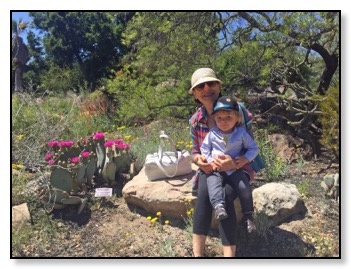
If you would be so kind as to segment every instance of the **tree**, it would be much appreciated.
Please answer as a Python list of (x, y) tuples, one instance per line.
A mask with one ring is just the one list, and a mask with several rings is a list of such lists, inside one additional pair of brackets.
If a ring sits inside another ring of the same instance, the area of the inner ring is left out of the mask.
[[(217, 12), (221, 27), (220, 43), (223, 51), (236, 57), (249, 47), (254, 47), (253, 43), (259, 44), (261, 50), (256, 54), (260, 61), (252, 61), (246, 65), (238, 64), (232, 71), (229, 80), (231, 85), (240, 83), (243, 88), (246, 81), (252, 83), (245, 86), (253, 87), (252, 82), (259, 82), (258, 88), (269, 88), (273, 94), (261, 98), (260, 103), (267, 120), (279, 124), (281, 128), (291, 131), (295, 135), (304, 139), (306, 143), (312, 145), (312, 154), (320, 155), (320, 146), (318, 139), (322, 133), (322, 129), (317, 119), (324, 113), (318, 108), (320, 103), (335, 78), (338, 82), (339, 54), (339, 26), (340, 16), (339, 12), (241, 12), (221, 13)], [(252, 73), (245, 73), (243, 67), (249, 65), (251, 66)], [(249, 50), (246, 55), (252, 55), (253, 51)], [(251, 57), (243, 56), (245, 60)], [(257, 67), (261, 68), (259, 73)]]
[(195, 102), (190, 99), (186, 89), (190, 86), (189, 82), (191, 73), (201, 66), (213, 66), (218, 46), (215, 41), (217, 30), (213, 26), (216, 19), (213, 12), (139, 12), (129, 21), (123, 36), (123, 42), (130, 52), (122, 60), (124, 67), (116, 78), (108, 83), (108, 92), (118, 98), (120, 105), (119, 115), (126, 117), (138, 116), (150, 119), (159, 116), (187, 117), (194, 110)]
[[(114, 70), (118, 68), (119, 60), (123, 55), (125, 49), (120, 40), (123, 29), (123, 25), (119, 23), (123, 18), (121, 19), (108, 12), (30, 12), (29, 15), (33, 17), (33, 23), (37, 29), (43, 31), (44, 35), (43, 40), (47, 61), (62, 68), (73, 68), (73, 66), (78, 65), (85, 79), (94, 87), (99, 84), (99, 80), (114, 74)], [(126, 14), (126, 19), (130, 18)]]
[(19, 36), (28, 26), (28, 22), (23, 22), (23, 19), (19, 19), (18, 21), (12, 20), (12, 33), (14, 34), (12, 38), (12, 55), (11, 53), (12, 59), (12, 69), (14, 72), (15, 81), (14, 86), (15, 84), (14, 91), (17, 93), (21, 93), (24, 91), (23, 84), (23, 71), (25, 65), (29, 59), (28, 48), (23, 42), (23, 38)]

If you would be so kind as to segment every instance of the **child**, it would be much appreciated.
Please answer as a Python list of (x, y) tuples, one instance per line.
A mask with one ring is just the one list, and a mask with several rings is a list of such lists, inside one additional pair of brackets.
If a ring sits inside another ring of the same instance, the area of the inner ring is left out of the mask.
[[(217, 220), (221, 220), (227, 218), (227, 213), (225, 209), (224, 198), (223, 180), (226, 180), (238, 194), (241, 204), (248, 232), (251, 233), (257, 229), (253, 220), (253, 202), (250, 184), (241, 167), (255, 158), (259, 152), (258, 146), (245, 129), (239, 126), (241, 119), (238, 103), (232, 98), (228, 96), (223, 96), (218, 99), (212, 114), (216, 123), (216, 127), (212, 128), (205, 138), (201, 147), (201, 155), (205, 156), (207, 161), (212, 164), (213, 172), (207, 175), (207, 181), (210, 200), (212, 206), (215, 210), (215, 216)], [(220, 172), (212, 159), (219, 154), (225, 154), (230, 156), (236, 164), (240, 164), (237, 169)]]

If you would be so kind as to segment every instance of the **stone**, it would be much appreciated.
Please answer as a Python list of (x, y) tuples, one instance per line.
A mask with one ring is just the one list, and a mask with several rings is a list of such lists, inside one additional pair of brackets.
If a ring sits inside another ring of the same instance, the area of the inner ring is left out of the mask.
[[(142, 169), (135, 177), (124, 186), (122, 193), (126, 203), (139, 207), (151, 213), (161, 212), (164, 215), (180, 219), (182, 219), (187, 216), (187, 212), (190, 208), (194, 208), (197, 199), (196, 194), (192, 192), (192, 184), (191, 180), (198, 168), (195, 164), (192, 164), (192, 173), (183, 176), (179, 176), (174, 178), (151, 181), (148, 181), (146, 176), (144, 166)], [(234, 202), (238, 221), (242, 219), (241, 206), (239, 201), (237, 198)], [(211, 228), (217, 228), (217, 222), (214, 218), (214, 214), (213, 213)]]
[(286, 221), (294, 215), (298, 214), (304, 216), (307, 211), (301, 196), (294, 184), (282, 183), (268, 183), (253, 190), (253, 197), (255, 212), (261, 212), (265, 214), (270, 219), (271, 223), (271, 227), (276, 226)]
[(28, 221), (29, 223), (30, 219), (30, 214), (29, 212), (27, 203), (22, 203), (24, 204), (17, 205), (12, 207), (12, 223), (19, 222)]

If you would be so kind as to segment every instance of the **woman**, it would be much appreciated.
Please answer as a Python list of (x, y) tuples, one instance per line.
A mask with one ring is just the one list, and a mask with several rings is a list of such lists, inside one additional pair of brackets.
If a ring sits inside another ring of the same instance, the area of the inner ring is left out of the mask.
[[(200, 168), (196, 176), (198, 188), (197, 193), (197, 198), (193, 218), (193, 255), (196, 257), (203, 257), (205, 245), (207, 235), (210, 229), (212, 214), (212, 207), (210, 203), (206, 181), (206, 174), (212, 173), (212, 165), (206, 161), (205, 157), (201, 155), (200, 147), (209, 130), (215, 126), (215, 121), (212, 115), (214, 105), (221, 94), (220, 86), (222, 83), (217, 77), (214, 71), (209, 68), (200, 68), (193, 73), (191, 81), (191, 87), (188, 94), (193, 94), (196, 101), (202, 105), (190, 119), (190, 125), (192, 144), (192, 152), (193, 160), (197, 165)], [(227, 183), (225, 186), (225, 197), (226, 209), (228, 216), (226, 219), (219, 221), (219, 232), (221, 237), (223, 248), (223, 257), (235, 257), (236, 252), (237, 230), (237, 223), (233, 201), (237, 195)], [(239, 162), (235, 162), (229, 155), (221, 154), (213, 160), (220, 171), (225, 171), (240, 168), (244, 165)]]

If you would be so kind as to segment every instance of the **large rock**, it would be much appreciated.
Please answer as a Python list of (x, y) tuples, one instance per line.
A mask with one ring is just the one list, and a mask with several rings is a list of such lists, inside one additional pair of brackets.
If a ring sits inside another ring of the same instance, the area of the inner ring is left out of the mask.
[[(123, 196), (126, 202), (141, 208), (152, 213), (161, 212), (165, 215), (177, 218), (182, 218), (186, 216), (189, 209), (189, 207), (194, 207), (194, 202), (196, 198), (192, 193), (191, 183), (191, 179), (195, 173), (196, 167), (194, 164), (192, 173), (187, 175), (175, 177), (169, 179), (167, 178), (162, 180), (148, 181), (145, 172), (145, 167), (130, 181), (125, 185), (122, 191)], [(189, 204), (188, 200), (192, 201)]]
[(304, 216), (307, 210), (302, 199), (302, 198), (295, 185), (291, 184), (283, 183), (268, 183), (253, 190), (253, 197), (255, 212), (261, 212), (268, 217), (271, 222), (271, 226), (276, 226), (282, 223), (287, 220), (294, 215), (299, 215), (302, 217)]
[[(194, 208), (197, 197), (196, 194), (192, 193), (191, 180), (197, 170), (197, 166), (192, 163), (192, 173), (186, 175), (168, 179), (149, 181), (147, 179), (144, 168), (130, 181), (123, 188), (122, 193), (124, 198), (127, 203), (141, 208), (151, 213), (155, 213), (159, 211), (164, 215), (180, 219), (187, 216), (187, 212), (190, 208)], [(241, 207), (238, 198), (234, 203), (236, 210), (238, 222), (242, 218)], [(211, 227), (216, 229), (217, 223), (213, 216)]]

